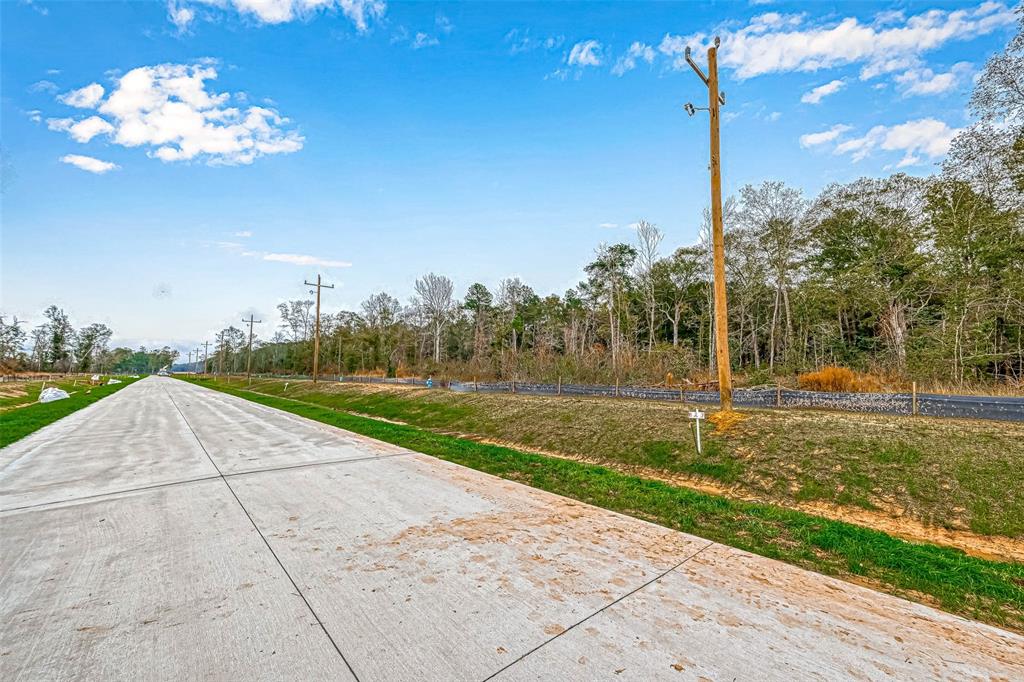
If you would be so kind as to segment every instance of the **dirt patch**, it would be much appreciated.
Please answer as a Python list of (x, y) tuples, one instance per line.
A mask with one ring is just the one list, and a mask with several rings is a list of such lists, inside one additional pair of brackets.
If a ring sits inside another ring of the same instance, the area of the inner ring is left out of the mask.
[(6, 386), (0, 389), (0, 398), (15, 398), (27, 396), (27, 392), (24, 386), (15, 385), (13, 386)]

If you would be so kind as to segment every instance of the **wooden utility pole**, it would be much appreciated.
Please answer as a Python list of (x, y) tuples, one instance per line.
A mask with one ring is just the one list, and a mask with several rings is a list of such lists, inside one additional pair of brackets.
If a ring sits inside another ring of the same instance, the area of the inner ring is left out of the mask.
[(217, 374), (223, 374), (223, 363), (224, 341), (224, 333), (223, 331), (218, 334), (219, 348), (217, 352), (217, 356), (218, 366)]
[(256, 323), (262, 323), (262, 321), (254, 320), (254, 315), (250, 313), (250, 318), (247, 320), (243, 319), (242, 322), (248, 322), (250, 328), (249, 333), (247, 361), (247, 383), (251, 383), (251, 368), (252, 352), (253, 330), (253, 325)]
[(204, 344), (203, 367), (203, 374), (206, 374), (206, 366), (208, 359), (208, 351), (209, 341), (205, 341)]
[[(715, 348), (721, 410), (732, 410), (732, 391), (730, 357), (728, 339), (728, 323), (726, 293), (723, 216), (721, 192), (720, 141), (720, 106), (725, 104), (725, 93), (719, 93), (717, 55), (720, 39), (716, 37), (713, 46), (708, 49), (708, 76), (700, 68), (690, 57), (690, 48), (686, 47), (685, 58), (691, 67), (708, 88), (710, 129), (710, 154), (711, 200), (715, 321)], [(683, 108), (692, 116), (697, 109), (690, 103)]]
[(320, 311), (321, 289), (326, 288), (334, 289), (334, 285), (321, 284), (321, 277), (318, 273), (316, 284), (304, 280), (304, 283), (308, 286), (316, 286), (316, 304), (315, 330), (314, 343), (313, 374), (313, 384), (317, 383), (318, 377), (319, 347), (320, 341)]

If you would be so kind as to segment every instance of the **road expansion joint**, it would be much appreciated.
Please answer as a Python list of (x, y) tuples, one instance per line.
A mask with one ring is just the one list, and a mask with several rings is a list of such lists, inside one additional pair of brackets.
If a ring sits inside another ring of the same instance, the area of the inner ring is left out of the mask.
[(481, 682), (488, 682), (525, 659), (532, 654), (608, 609), (636, 593), (657, 582), (683, 565), (716, 543), (711, 541), (658, 575), (598, 609), (567, 628), (558, 634), (551, 637), (485, 678)]
[(95, 502), (121, 495), (151, 491), (214, 480), (296, 469), (361, 462), (413, 455), (413, 451), (399, 453), (353, 458), (311, 462), (232, 472), (222, 472), (218, 469), (218, 474), (174, 481), (169, 481), (74, 497), (0, 509), (0, 515), (15, 512), (22, 512), (32, 510), (45, 511), (51, 508), (58, 508), (80, 502)]
[(38, 511), (47, 511), (51, 508), (55, 509), (81, 502), (99, 502), (109, 499), (114, 499), (119, 496), (162, 489), (208, 481), (214, 481), (219, 479), (220, 475), (211, 475), (176, 481), (171, 481), (100, 493), (91, 494), (70, 498), (1, 509), (0, 514), (33, 510)]
[(328, 460), (324, 461), (307, 462), (280, 466), (224, 473), (221, 475), (227, 478), (245, 476), (282, 471), (305, 468), (371, 461), (412, 455), (417, 453), (411, 451), (382, 455), (374, 455), (362, 457)]
[(184, 414), (178, 406), (172, 395), (164, 388), (165, 392), (173, 405), (180, 415), (211, 463), (217, 471), (219, 476), (242, 510), (289, 581), (325, 635), (356, 681), (359, 682), (359, 678), (353, 668), (295, 580), (289, 572), (254, 519), (207, 450)]

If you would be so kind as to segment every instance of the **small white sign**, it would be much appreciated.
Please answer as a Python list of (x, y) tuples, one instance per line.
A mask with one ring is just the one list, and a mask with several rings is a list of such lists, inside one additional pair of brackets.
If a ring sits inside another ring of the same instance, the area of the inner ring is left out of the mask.
[(703, 419), (706, 415), (702, 412), (698, 410), (696, 411), (691, 411), (688, 416), (692, 419)]

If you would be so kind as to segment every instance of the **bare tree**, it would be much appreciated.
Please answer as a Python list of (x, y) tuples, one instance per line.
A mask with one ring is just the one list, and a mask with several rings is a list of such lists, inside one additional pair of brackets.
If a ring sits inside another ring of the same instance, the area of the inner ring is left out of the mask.
[(441, 355), (441, 334), (453, 311), (453, 282), (445, 276), (429, 273), (416, 280), (414, 287), (417, 298), (418, 307), (422, 310), (430, 325), (433, 333), (434, 361), (440, 363)]
[(689, 306), (689, 294), (694, 285), (698, 283), (703, 266), (704, 253), (699, 245), (693, 247), (681, 247), (670, 257), (658, 260), (653, 269), (653, 275), (657, 283), (656, 289), (662, 314), (672, 327), (672, 347), (679, 347), (679, 332), (683, 317)]
[(636, 225), (637, 237), (637, 257), (635, 267), (637, 279), (641, 286), (647, 317), (648, 329), (647, 350), (649, 355), (653, 350), (655, 337), (655, 326), (657, 303), (654, 272), (656, 263), (658, 259), (658, 251), (664, 235), (657, 226), (644, 220), (640, 220)]
[(788, 187), (780, 181), (768, 181), (757, 187), (748, 184), (740, 190), (741, 206), (738, 216), (740, 224), (750, 231), (763, 249), (775, 291), (769, 346), (769, 367), (774, 368), (777, 347), (776, 334), (782, 312), (785, 318), (785, 353), (791, 352), (793, 343), (793, 323), (789, 293), (808, 240), (802, 222), (807, 205), (800, 190)]
[(282, 303), (277, 306), (283, 322), (282, 327), (289, 330), (293, 341), (303, 341), (309, 338), (312, 321), (311, 309), (314, 304), (313, 300), (293, 300)]
[[(386, 362), (389, 372), (395, 361), (394, 353), (398, 345), (396, 330), (401, 314), (401, 304), (397, 299), (384, 292), (380, 292), (372, 295), (361, 304), (363, 314), (362, 318), (370, 333), (371, 342), (376, 346), (381, 358)], [(343, 321), (339, 318), (338, 323), (339, 331)]]

